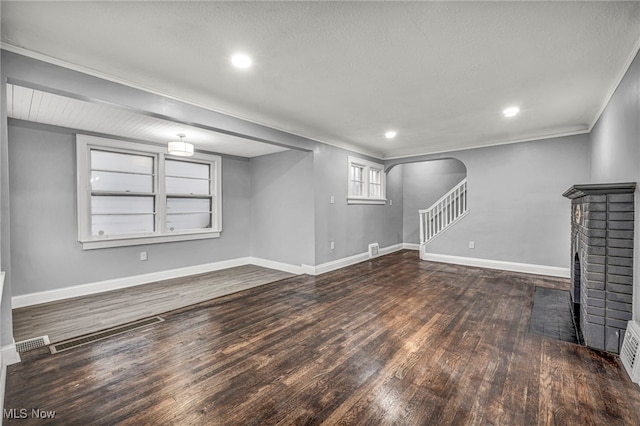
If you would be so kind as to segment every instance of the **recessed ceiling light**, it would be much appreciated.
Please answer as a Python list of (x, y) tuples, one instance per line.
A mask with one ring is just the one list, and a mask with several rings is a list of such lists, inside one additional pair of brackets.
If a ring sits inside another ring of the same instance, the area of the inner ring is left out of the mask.
[(231, 59), (232, 64), (236, 67), (239, 68), (243, 69), (248, 68), (252, 65), (252, 61), (250, 57), (247, 55), (242, 53), (238, 53), (234, 55), (233, 55)]
[(506, 117), (512, 117), (516, 116), (519, 112), (520, 111), (519, 107), (513, 106), (514, 107), (509, 107), (503, 110), (503, 115)]
[(397, 135), (397, 131), (390, 130), (385, 133), (385, 137), (388, 139), (393, 139)]

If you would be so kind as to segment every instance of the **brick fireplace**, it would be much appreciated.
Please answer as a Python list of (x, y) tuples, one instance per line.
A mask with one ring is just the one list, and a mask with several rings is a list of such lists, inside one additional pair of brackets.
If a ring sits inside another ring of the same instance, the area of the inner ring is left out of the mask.
[(622, 183), (618, 184), (598, 184), (574, 185), (562, 195), (571, 199), (571, 278), (573, 287), (571, 293), (576, 317), (586, 345), (590, 347), (615, 353), (620, 353), (628, 320), (632, 320), (633, 261), (634, 229), (634, 201), (635, 183)]

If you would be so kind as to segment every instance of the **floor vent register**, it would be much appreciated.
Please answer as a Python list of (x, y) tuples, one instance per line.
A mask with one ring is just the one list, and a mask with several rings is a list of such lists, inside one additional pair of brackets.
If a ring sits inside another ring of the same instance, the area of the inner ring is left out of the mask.
[(54, 354), (73, 349), (82, 346), (120, 334), (152, 325), (164, 321), (164, 319), (158, 316), (131, 322), (126, 324), (101, 331), (84, 335), (79, 337), (67, 340), (50, 346), (51, 353)]

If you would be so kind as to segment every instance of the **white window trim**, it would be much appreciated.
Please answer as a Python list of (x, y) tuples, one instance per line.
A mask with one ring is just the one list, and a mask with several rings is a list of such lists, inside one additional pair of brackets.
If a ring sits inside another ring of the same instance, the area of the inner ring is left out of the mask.
[[(166, 154), (166, 148), (157, 146), (78, 134), (76, 140), (77, 167), (76, 171), (77, 181), (77, 191), (78, 239), (84, 250), (114, 247), (138, 245), (213, 238), (219, 238), (222, 230), (222, 195), (221, 156), (197, 153), (187, 159)], [(193, 160), (208, 163), (213, 167), (211, 189), (213, 207), (212, 228), (204, 230), (194, 230), (166, 232), (164, 224), (165, 211), (163, 206), (157, 213), (156, 230), (153, 234), (110, 237), (93, 237), (91, 231), (91, 208), (90, 161), (90, 152), (91, 148), (98, 148), (115, 151), (134, 152), (156, 156), (158, 166), (154, 184), (158, 195), (155, 202), (159, 205), (167, 199), (164, 190), (164, 158), (190, 161)]]
[[(382, 205), (386, 204), (386, 175), (384, 171), (384, 165), (366, 160), (351, 156), (348, 156), (347, 179), (348, 191), (347, 204), (373, 204)], [(350, 173), (352, 165), (360, 166), (364, 168), (363, 172), (365, 195), (363, 196), (354, 196), (351, 192), (351, 188)], [(369, 196), (370, 187), (369, 182), (369, 169), (377, 169), (381, 171), (381, 198), (374, 198)]]

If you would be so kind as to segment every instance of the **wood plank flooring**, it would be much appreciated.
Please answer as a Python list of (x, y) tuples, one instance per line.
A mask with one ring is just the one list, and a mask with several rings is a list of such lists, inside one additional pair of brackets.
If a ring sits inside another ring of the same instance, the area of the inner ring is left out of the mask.
[(228, 269), (173, 279), (91, 295), (26, 307), (13, 310), (14, 339), (20, 341), (45, 335), (54, 343), (68, 339), (173, 310), (212, 299), (232, 292), (251, 288), (294, 276), (293, 274), (252, 265), (247, 265)]
[[(627, 378), (617, 357), (528, 332), (535, 286), (568, 288), (567, 280), (419, 261), (416, 251), (401, 251), (318, 277), (300, 276), (233, 294), (165, 314), (165, 322), (52, 356), (44, 348), (26, 353), (22, 363), (8, 367), (5, 409), (53, 410), (58, 424), (201, 425), (351, 424), (367, 425), (486, 424), (521, 425), (541, 424), (610, 425), (640, 425), (640, 389)], [(22, 420), (5, 419), (6, 424), (40, 424), (42, 420), (29, 418)]]

